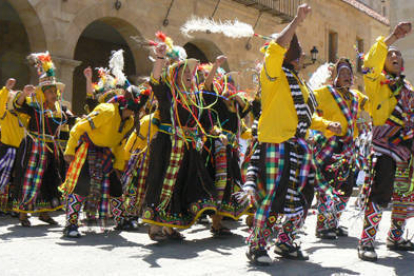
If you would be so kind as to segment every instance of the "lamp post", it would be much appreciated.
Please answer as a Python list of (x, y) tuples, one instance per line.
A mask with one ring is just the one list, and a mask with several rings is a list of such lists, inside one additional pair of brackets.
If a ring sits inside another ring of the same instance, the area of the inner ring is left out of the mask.
[(317, 58), (317, 56), (319, 52), (316, 46), (313, 46), (313, 47), (310, 52), (311, 54), (311, 59), (313, 65), (316, 62)]
[(309, 63), (305, 63), (303, 64), (303, 68), (307, 67), (307, 66), (315, 64), (315, 63), (317, 60), (317, 56), (319, 52), (316, 46), (312, 46), (314, 47), (310, 50), (311, 58), (311, 62)]

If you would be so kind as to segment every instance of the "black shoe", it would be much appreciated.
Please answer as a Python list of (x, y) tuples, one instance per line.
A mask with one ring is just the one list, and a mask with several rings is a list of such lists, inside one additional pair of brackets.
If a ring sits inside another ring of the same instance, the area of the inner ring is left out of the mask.
[(138, 229), (138, 224), (133, 225), (132, 221), (131, 221), (127, 219), (123, 219), (122, 222), (118, 223), (114, 229), (114, 230), (121, 231), (133, 231), (137, 229)]
[(275, 246), (274, 252), (282, 257), (289, 259), (296, 260), (309, 260), (309, 256), (303, 254), (303, 253), (300, 248), (300, 246), (295, 243), (292, 245), (285, 243), (277, 243)]
[(335, 240), (337, 239), (337, 235), (336, 230), (332, 229), (326, 229), (328, 230), (324, 230), (318, 231), (316, 233), (316, 237), (321, 238), (319, 239), (331, 240)]
[(80, 238), (81, 236), (81, 235), (78, 230), (78, 226), (73, 224), (69, 224), (71, 225), (66, 226), (63, 231), (65, 237), (70, 238)]
[(230, 229), (227, 228), (222, 226), (218, 229), (216, 229), (212, 227), (210, 229), (211, 234), (212, 232), (213, 237), (217, 237), (215, 238), (222, 237), (228, 237), (233, 235), (233, 234)]
[(272, 259), (269, 256), (266, 250), (260, 250), (248, 249), (246, 252), (246, 256), (250, 261), (253, 264), (261, 266), (267, 266), (271, 264), (272, 263)]
[(358, 256), (361, 260), (373, 262), (376, 262), (378, 258), (377, 254), (376, 254), (374, 246), (370, 243), (365, 245), (359, 244), (358, 247)]
[(389, 250), (396, 251), (414, 251), (414, 245), (410, 240), (406, 240), (402, 239), (398, 241), (395, 241), (389, 238), (387, 238), (386, 243), (386, 245)]
[(339, 226), (335, 231), (337, 236), (340, 237), (346, 237), (348, 236), (348, 232), (347, 228), (343, 226)]

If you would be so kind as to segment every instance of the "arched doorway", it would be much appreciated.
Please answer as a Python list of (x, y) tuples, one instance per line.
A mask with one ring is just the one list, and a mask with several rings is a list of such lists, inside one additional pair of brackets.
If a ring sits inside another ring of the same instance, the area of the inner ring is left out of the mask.
[[(80, 114), (84, 113), (83, 106), (86, 93), (86, 82), (82, 72), (86, 67), (90, 66), (94, 69), (97, 67), (108, 67), (108, 63), (111, 52), (115, 50), (123, 49), (125, 62), (124, 73), (133, 84), (137, 77), (144, 73), (139, 69), (137, 71), (137, 58), (141, 59), (142, 56), (147, 57), (146, 50), (134, 49), (131, 50), (131, 35), (140, 35), (136, 32), (134, 27), (121, 19), (115, 18), (102, 18), (91, 23), (86, 27), (80, 36), (75, 49), (74, 59), (83, 63), (75, 69), (73, 79), (73, 93), (72, 108), (76, 114)], [(97, 74), (95, 69), (93, 81), (97, 80)]]
[[(203, 63), (208, 62), (214, 62), (216, 59), (216, 57), (223, 54), (221, 50), (212, 42), (208, 40), (202, 39), (195, 39), (188, 42), (184, 45), (184, 49), (185, 49), (189, 58), (195, 58), (199, 60)], [(223, 64), (223, 68), (227, 71), (229, 71), (229, 66), (227, 62)]]
[(24, 25), (17, 12), (9, 2), (10, 1), (0, 0), (0, 86), (3, 86), (5, 82), (8, 78), (14, 78), (18, 80), (15, 88), (20, 89), (26, 84), (30, 82), (31, 76), (30, 66), (26, 63), (26, 57), (30, 52), (30, 48), (28, 36)]

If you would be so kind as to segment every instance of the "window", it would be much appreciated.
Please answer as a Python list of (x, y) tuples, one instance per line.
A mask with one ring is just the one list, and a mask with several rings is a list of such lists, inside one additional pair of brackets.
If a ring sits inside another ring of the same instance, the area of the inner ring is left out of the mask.
[(330, 31), (329, 34), (329, 56), (328, 58), (329, 62), (335, 63), (337, 59), (338, 45), (338, 35), (336, 32), (332, 31)]
[[(362, 54), (364, 53), (364, 40), (359, 38), (357, 38), (356, 43), (357, 48), (359, 53)], [(356, 64), (357, 68), (357, 72), (362, 73), (362, 68), (363, 64), (362, 55), (361, 57), (357, 57), (357, 61)]]

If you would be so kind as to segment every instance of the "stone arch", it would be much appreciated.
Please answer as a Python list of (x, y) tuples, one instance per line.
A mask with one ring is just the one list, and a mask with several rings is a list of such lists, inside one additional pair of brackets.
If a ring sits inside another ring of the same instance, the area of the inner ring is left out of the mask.
[[(202, 62), (214, 62), (217, 56), (222, 55), (223, 53), (215, 43), (209, 40), (196, 38), (198, 39), (189, 40), (184, 46), (186, 50), (189, 58), (196, 58), (200, 60)], [(227, 71), (231, 70), (230, 69), (227, 61), (225, 64), (224, 62), (223, 68)]]
[(29, 66), (26, 60), (26, 56), (31, 52), (44, 51), (46, 48), (46, 39), (41, 22), (36, 12), (28, 0), (0, 0), (0, 82), (4, 83), (6, 79), (12, 77), (17, 79), (16, 89), (20, 89), (26, 84), (30, 82), (37, 83), (37, 75), (35, 70)]
[(114, 50), (123, 49), (125, 64), (124, 71), (130, 81), (135, 84), (137, 77), (147, 73), (142, 66), (142, 60), (148, 56), (148, 50), (140, 47), (137, 43), (132, 40), (131, 37), (137, 37), (141, 38), (141, 34), (129, 23), (123, 19), (110, 17), (104, 17), (91, 22), (81, 33), (77, 42), (73, 55), (75, 60), (82, 62), (81, 66), (77, 67), (74, 71), (73, 82), (73, 99), (77, 99), (73, 103), (73, 110), (77, 113), (81, 113), (86, 91), (85, 86), (85, 81), (83, 75), (83, 69), (88, 66), (97, 67), (107, 67), (110, 54)]
[(44, 30), (43, 25), (37, 13), (31, 3), (27, 0), (1, 0), (0, 2), (6, 2), (10, 4), (17, 13), (24, 26), (27, 33), (28, 38), (30, 46), (30, 50), (33, 52), (45, 51), (47, 49), (47, 45), (46, 38)]

